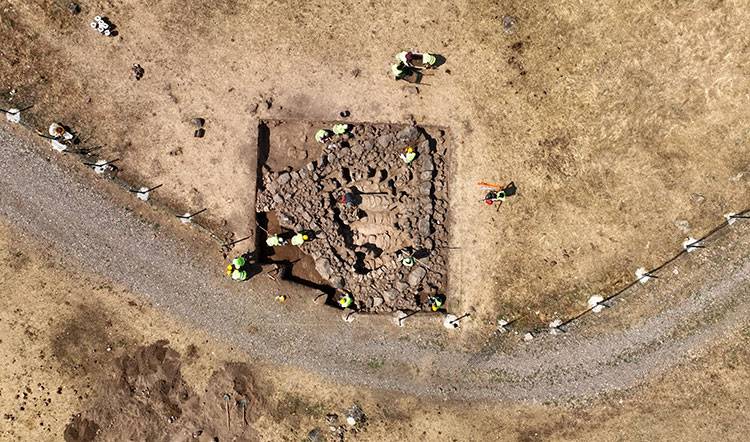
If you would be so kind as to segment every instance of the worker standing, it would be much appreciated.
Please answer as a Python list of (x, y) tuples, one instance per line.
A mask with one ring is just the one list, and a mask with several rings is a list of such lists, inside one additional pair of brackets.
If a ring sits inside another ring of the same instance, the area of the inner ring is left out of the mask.
[(240, 281), (244, 281), (248, 279), (248, 273), (246, 267), (247, 261), (242, 255), (233, 259), (231, 263), (228, 265), (226, 270), (227, 276), (230, 276), (233, 280)]
[(353, 300), (349, 293), (345, 292), (342, 291), (338, 298), (338, 302), (339, 306), (345, 309), (350, 307), (353, 303)]
[(410, 146), (409, 146), (405, 148), (404, 153), (400, 154), (400, 158), (408, 165), (409, 164), (416, 158), (417, 154), (414, 150), (414, 148)]
[(277, 247), (285, 245), (288, 242), (282, 238), (277, 234), (276, 234), (269, 236), (266, 240), (266, 242), (267, 246), (272, 247)]
[(302, 245), (305, 241), (309, 240), (309, 236), (308, 235), (303, 233), (304, 232), (298, 232), (297, 234), (293, 236), (291, 240), (291, 244), (295, 246), (299, 246)]

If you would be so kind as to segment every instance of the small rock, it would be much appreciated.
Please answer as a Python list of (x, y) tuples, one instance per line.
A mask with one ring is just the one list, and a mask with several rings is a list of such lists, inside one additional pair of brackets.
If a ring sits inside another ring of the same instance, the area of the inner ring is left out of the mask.
[(194, 133), (194, 137), (199, 138), (201, 138), (205, 136), (205, 129), (201, 128), (198, 128)]
[(430, 171), (425, 171), (421, 173), (420, 178), (424, 181), (431, 180), (432, 178), (432, 172)]
[(284, 185), (288, 183), (291, 179), (291, 177), (289, 173), (285, 172), (281, 174), (280, 174), (277, 179), (277, 183), (280, 185)]
[(312, 429), (307, 435), (307, 441), (312, 442), (324, 442), (325, 440), (321, 433), (321, 429), (317, 428)]
[(419, 130), (414, 126), (410, 126), (398, 132), (397, 137), (400, 140), (405, 140), (414, 139), (418, 138), (419, 134)]
[(432, 188), (432, 183), (429, 181), (425, 181), (421, 183), (420, 188), (420, 194), (425, 196), (429, 196), (431, 194)]
[(334, 276), (329, 280), (334, 288), (342, 289), (343, 288), (345, 283), (343, 277), (339, 276)]
[(419, 89), (418, 87), (413, 85), (408, 85), (410, 86), (404, 86), (404, 91), (410, 94), (417, 95), (415, 94), (419, 94)]
[(399, 295), (399, 291), (394, 288), (386, 289), (383, 293), (385, 300), (388, 304), (390, 304), (396, 301)]
[(698, 205), (702, 204), (705, 200), (705, 197), (702, 195), (697, 193), (693, 193), (691, 196), (691, 200), (694, 204)]
[(688, 221), (686, 220), (676, 220), (675, 222), (674, 220), (674, 225), (681, 231), (684, 233), (688, 233), (690, 229), (690, 225)]
[(74, 2), (72, 2), (68, 4), (68, 8), (69, 12), (73, 15), (76, 15), (80, 13), (81, 11), (80, 5)]
[(191, 121), (191, 124), (195, 126), (196, 128), (200, 128), (204, 126), (205, 122), (205, 119), (198, 117), (197, 118), (193, 118)]
[(314, 161), (309, 163), (306, 166), (307, 170), (311, 172), (315, 170), (315, 163)]
[(384, 301), (383, 298), (379, 297), (375, 297), (373, 298), (372, 299), (372, 304), (373, 308), (375, 308), (383, 304)]
[(377, 142), (378, 146), (382, 147), (386, 147), (394, 140), (394, 136), (390, 133), (387, 133), (382, 135), (377, 138)]
[(431, 232), (430, 220), (429, 217), (421, 217), (418, 222), (418, 229), (420, 234), (424, 236), (429, 236)]
[(502, 25), (503, 29), (506, 34), (514, 34), (517, 30), (517, 18), (512, 16), (504, 16), (502, 20)]
[(415, 266), (408, 276), (407, 279), (409, 285), (414, 288), (418, 286), (424, 278), (426, 274), (426, 270), (421, 266)]
[(320, 274), (320, 276), (327, 280), (331, 278), (333, 271), (331, 264), (329, 260), (324, 258), (322, 258), (315, 261), (315, 267), (316, 271)]

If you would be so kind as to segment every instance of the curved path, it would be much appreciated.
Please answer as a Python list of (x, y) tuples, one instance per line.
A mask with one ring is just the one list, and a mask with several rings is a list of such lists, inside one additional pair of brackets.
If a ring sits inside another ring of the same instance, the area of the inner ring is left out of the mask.
[[(230, 284), (216, 270), (216, 265), (197, 256), (192, 247), (164, 229), (157, 229), (91, 187), (96, 181), (54, 161), (60, 156), (19, 139), (0, 127), (0, 216), (15, 226), (49, 244), (68, 261), (103, 275), (126, 287), (163, 310), (269, 363), (284, 364), (350, 383), (420, 395), (437, 395), (458, 399), (484, 398), (537, 401), (563, 399), (630, 387), (669, 368), (746, 324), (750, 311), (750, 255), (750, 223), (738, 222), (711, 246), (686, 258), (695, 261), (694, 272), (681, 271), (670, 283), (658, 282), (635, 294), (645, 301), (683, 299), (654, 307), (655, 314), (620, 330), (604, 328), (607, 320), (617, 320), (619, 306), (585, 318), (571, 332), (556, 337), (545, 336), (507, 351), (491, 349), (474, 354), (441, 345), (444, 329), (423, 330), (370, 327), (363, 321), (345, 324), (334, 311), (310, 308), (309, 302), (288, 309), (271, 302), (273, 287), (258, 278), (245, 284)], [(379, 370), (367, 366), (373, 359), (385, 363)]]

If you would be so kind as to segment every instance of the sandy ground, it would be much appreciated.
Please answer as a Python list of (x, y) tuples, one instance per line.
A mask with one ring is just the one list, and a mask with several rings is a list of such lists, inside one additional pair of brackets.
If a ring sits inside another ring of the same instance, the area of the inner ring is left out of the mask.
[[(748, 113), (748, 7), (740, 2), (721, 2), (710, 5), (664, 2), (651, 6), (608, 2), (584, 6), (576, 2), (421, 2), (405, 4), (309, 2), (196, 1), (187, 3), (81, 2), (82, 14), (70, 15), (63, 2), (1, 0), (0, 5), (0, 85), (2, 105), (34, 103), (27, 119), (41, 128), (57, 119), (77, 129), (89, 144), (103, 144), (102, 157), (120, 159), (121, 174), (135, 184), (164, 184), (155, 196), (179, 212), (209, 208), (202, 218), (216, 228), (243, 236), (251, 230), (254, 176), (246, 158), (254, 156), (256, 118), (332, 120), (346, 108), (357, 121), (403, 122), (412, 115), (421, 123), (448, 127), (454, 140), (455, 171), (452, 184), (453, 249), (449, 308), (462, 311), (474, 306), (487, 325), (500, 315), (542, 321), (580, 310), (591, 293), (608, 292), (631, 278), (636, 267), (659, 265), (688, 234), (696, 236), (717, 223), (724, 212), (745, 208), (750, 172), (749, 130), (742, 117)], [(426, 79), (416, 95), (385, 75), (394, 53), (409, 46), (444, 54), (448, 62)], [(518, 184), (519, 194), (498, 210), (479, 204), (478, 181), (510, 182)], [(118, 26), (119, 37), (106, 39), (87, 26), (95, 14), (105, 14)], [(193, 139), (190, 118), (206, 117), (206, 137)], [(514, 34), (505, 32), (501, 21), (506, 14), (518, 18)], [(132, 63), (143, 65), (146, 75), (137, 82), (129, 76)]]
[[(668, 375), (629, 392), (609, 394), (593, 401), (518, 406), (511, 403), (449, 403), (337, 385), (319, 377), (259, 364), (251, 357), (170, 319), (126, 291), (80, 269), (68, 268), (32, 239), (0, 223), (0, 355), (7, 363), (0, 368), (0, 437), (4, 440), (93, 440), (85, 436), (96, 434), (95, 440), (229, 440), (305, 440), (309, 432), (318, 428), (326, 441), (338, 440), (328, 427), (327, 414), (338, 414), (338, 424), (347, 428), (343, 439), (368, 441), (413, 439), (465, 441), (484, 440), (703, 440), (711, 439), (742, 440), (748, 429), (748, 384), (750, 330), (745, 329), (704, 357), (689, 362)], [(238, 409), (232, 406), (228, 428), (222, 394), (249, 399), (246, 427)], [(347, 411), (356, 402), (367, 415), (367, 424), (355, 430), (342, 423)], [(382, 369), (373, 361), (372, 370)]]

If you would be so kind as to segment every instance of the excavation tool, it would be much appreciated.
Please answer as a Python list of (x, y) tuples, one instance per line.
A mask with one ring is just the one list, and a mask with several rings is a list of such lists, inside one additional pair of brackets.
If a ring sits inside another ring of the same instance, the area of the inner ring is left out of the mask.
[(223, 398), (225, 402), (226, 415), (227, 419), (227, 428), (230, 429), (230, 413), (229, 402), (231, 398), (229, 394), (224, 394)]
[(237, 401), (237, 403), (239, 407), (242, 411), (243, 421), (243, 426), (247, 426), (247, 421), (246, 414), (248, 402), (247, 399), (244, 398)]

